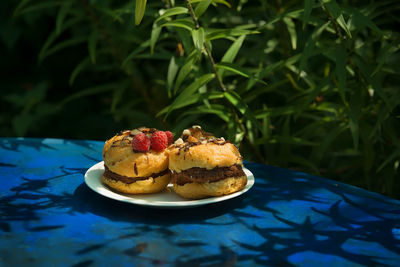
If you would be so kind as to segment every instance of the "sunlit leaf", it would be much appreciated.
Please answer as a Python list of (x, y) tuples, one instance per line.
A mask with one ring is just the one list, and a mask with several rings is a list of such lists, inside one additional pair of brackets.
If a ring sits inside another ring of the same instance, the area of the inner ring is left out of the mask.
[[(221, 61), (222, 62), (228, 63), (232, 63), (236, 57), (238, 52), (240, 49), (246, 36), (244, 35), (236, 39), (233, 43), (225, 53), (222, 58)], [(224, 73), (224, 69), (222, 68), (218, 70), (218, 75), (222, 78)]]
[(139, 25), (142, 20), (143, 17), (145, 12), (147, 0), (134, 0), (136, 1), (135, 14), (135, 24), (138, 25)]
[(162, 20), (172, 16), (180, 14), (184, 14), (188, 13), (188, 9), (184, 7), (173, 7), (168, 9), (159, 17), (155, 20), (155, 24), (156, 23)]
[(192, 32), (192, 36), (193, 42), (197, 50), (198, 49), (200, 51), (202, 50), (204, 43), (204, 30), (201, 26), (199, 29), (193, 29)]
[(347, 64), (346, 50), (344, 46), (339, 44), (336, 48), (335, 58), (336, 60), (336, 74), (338, 79), (339, 87), (339, 91), (343, 100), (345, 100), (346, 85), (347, 79), (346, 62)]
[(168, 27), (166, 26), (172, 27), (176, 27), (185, 29), (189, 31), (191, 31), (195, 28), (194, 25), (193, 21), (189, 19), (175, 19), (177, 20), (170, 21), (160, 24), (160, 27)]
[(208, 8), (212, 1), (213, 0), (203, 0), (205, 1), (201, 1), (196, 7), (194, 11), (196, 17), (199, 18)]

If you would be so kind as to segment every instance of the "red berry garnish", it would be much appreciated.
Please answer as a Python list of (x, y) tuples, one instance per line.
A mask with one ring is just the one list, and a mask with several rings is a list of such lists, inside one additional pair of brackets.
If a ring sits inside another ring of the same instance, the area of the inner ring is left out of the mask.
[(134, 151), (141, 152), (145, 152), (149, 150), (150, 148), (150, 139), (143, 133), (139, 133), (133, 138), (132, 145)]
[(173, 136), (172, 132), (168, 131), (165, 131), (166, 136), (167, 134), (168, 141), (168, 145), (172, 144), (173, 142)]
[(155, 150), (156, 151), (161, 151), (168, 147), (168, 138), (166, 133), (162, 131), (157, 131), (153, 133), (151, 137), (151, 149)]

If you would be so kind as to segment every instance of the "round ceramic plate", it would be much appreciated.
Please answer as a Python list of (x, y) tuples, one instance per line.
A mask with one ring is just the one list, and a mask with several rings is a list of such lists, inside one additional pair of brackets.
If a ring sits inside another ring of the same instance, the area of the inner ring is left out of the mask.
[(242, 190), (229, 195), (218, 197), (214, 197), (197, 200), (189, 200), (181, 197), (174, 193), (172, 184), (169, 184), (167, 188), (163, 192), (152, 194), (132, 195), (120, 193), (117, 193), (111, 190), (101, 182), (101, 177), (104, 172), (104, 164), (103, 161), (94, 165), (88, 169), (85, 175), (85, 183), (94, 191), (106, 197), (120, 201), (140, 205), (161, 208), (183, 208), (199, 206), (227, 200), (238, 196), (248, 191), (254, 184), (255, 180), (253, 174), (246, 168), (242, 168), (247, 176), (247, 185)]

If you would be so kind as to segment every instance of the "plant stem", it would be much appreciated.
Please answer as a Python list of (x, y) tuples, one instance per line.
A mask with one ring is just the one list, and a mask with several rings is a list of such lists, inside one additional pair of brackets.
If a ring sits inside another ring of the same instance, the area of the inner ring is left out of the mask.
[(326, 7), (325, 4), (322, 3), (322, 6), (324, 10), (327, 14), (329, 18), (329, 19), (333, 25), (335, 29), (335, 31), (338, 37), (342, 40), (343, 38), (343, 36), (338, 26), (338, 24), (332, 15)]
[[(251, 142), (245, 127), (241, 121), (240, 120), (235, 110), (235, 108), (233, 104), (228, 101), (229, 104), (231, 109), (232, 115), (234, 116), (235, 120), (239, 126), (240, 130), (244, 132), (244, 135), (250, 146), (257, 158), (263, 162), (264, 162), (264, 159), (252, 142)], [(227, 90), (219, 74), (218, 73), (214, 59), (208, 46), (205, 40), (203, 44), (203, 45), (207, 55), (209, 59), (213, 69), (215, 76), (220, 87), (223, 92), (226, 92)], [(186, 0), (188, 8), (189, 13), (193, 20), (196, 29), (199, 29), (200, 27), (198, 20), (195, 14), (192, 6), (190, 2), (190, 0)]]
[[(215, 62), (213, 58), (210, 50), (206, 42), (204, 42), (203, 45), (207, 55), (211, 63), (215, 76), (220, 87), (224, 92), (227, 91), (225, 85), (224, 85), (222, 80), (218, 73)], [(190, 0), (187, 0), (187, 4), (189, 13), (191, 16), (194, 22), (196, 30), (197, 29), (201, 28), (200, 27), (198, 20), (195, 14), (192, 6), (190, 2)]]

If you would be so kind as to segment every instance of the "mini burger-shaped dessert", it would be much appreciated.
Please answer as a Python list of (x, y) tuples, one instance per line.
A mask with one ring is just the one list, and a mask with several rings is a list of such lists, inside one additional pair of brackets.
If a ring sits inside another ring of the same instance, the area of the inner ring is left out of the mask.
[(155, 193), (164, 190), (170, 181), (171, 177), (168, 167), (168, 155), (167, 146), (172, 143), (173, 139), (172, 133), (168, 131), (164, 132), (153, 128), (147, 128), (143, 127), (138, 129), (122, 131), (110, 139), (106, 141), (103, 150), (103, 155), (105, 172), (102, 177), (102, 182), (116, 191), (131, 194), (138, 194)]
[(192, 199), (197, 199), (230, 194), (243, 189), (247, 183), (247, 177), (242, 169), (243, 165), (242, 158), (236, 146), (222, 138), (216, 138), (210, 134), (202, 130), (200, 126), (193, 126), (192, 128), (184, 130), (182, 135), (170, 148), (169, 168), (172, 173), (172, 182), (174, 186), (174, 191), (179, 195), (185, 198)]

